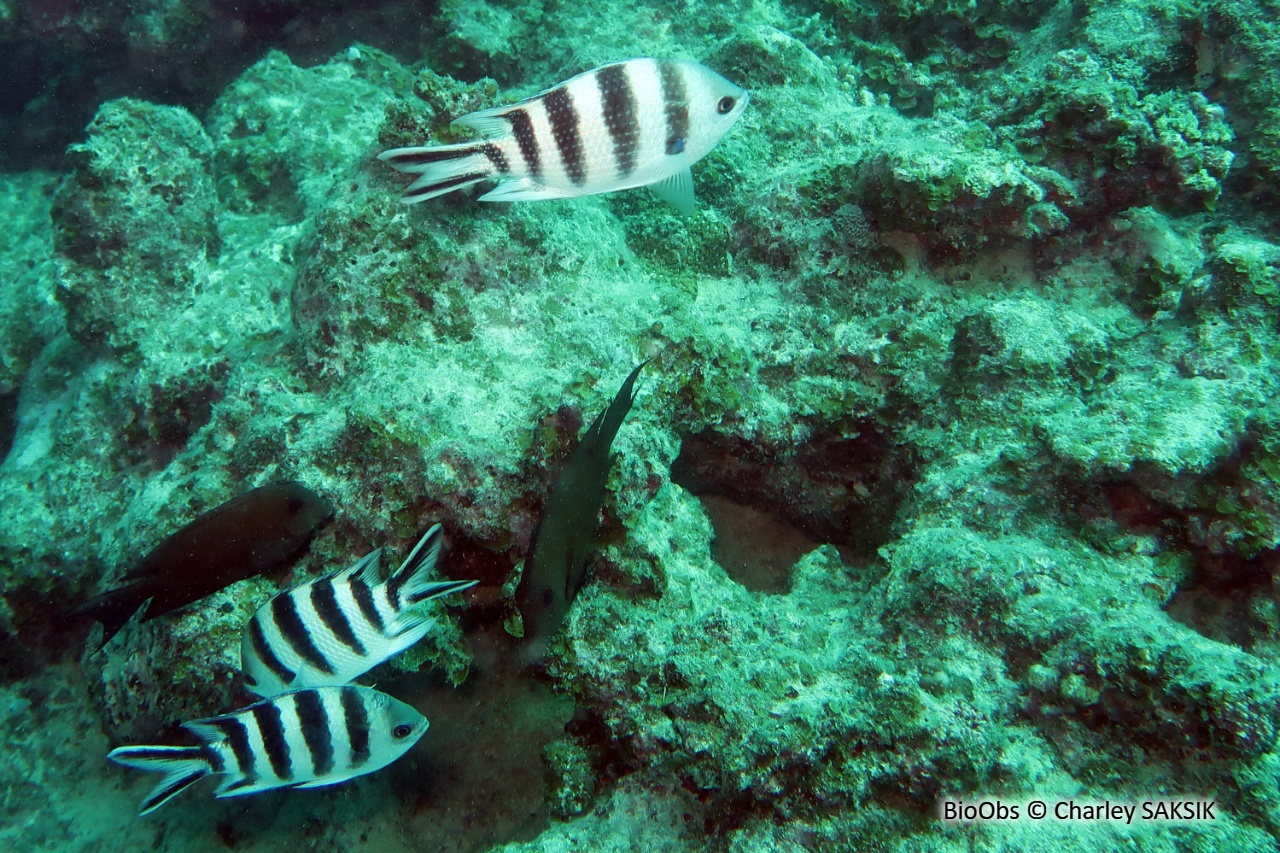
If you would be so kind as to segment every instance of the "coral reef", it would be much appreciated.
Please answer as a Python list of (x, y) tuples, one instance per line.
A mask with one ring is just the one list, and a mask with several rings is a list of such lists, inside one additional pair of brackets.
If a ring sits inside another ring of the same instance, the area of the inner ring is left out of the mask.
[[(1280, 567), (1280, 358), (1276, 23), (1266, 2), (1117, 0), (1057, 5), (773, 0), (752, 6), (662, 3), (608, 10), (494, 0), (441, 3), (436, 20), (376, 43), (414, 54), (415, 66), (364, 43), (331, 44), (326, 60), (275, 50), (171, 106), (145, 94), (104, 100), (54, 176), (39, 171), (0, 179), (10, 230), (0, 245), (0, 711), (17, 747), (0, 765), (12, 845), (52, 849), (261, 849), (275, 847), (415, 849), (444, 837), (463, 850), (1098, 850), (1274, 851), (1280, 832), (1280, 620), (1274, 580)], [(337, 790), (272, 793), (238, 802), (176, 801), (147, 824), (125, 820), (137, 796), (101, 758), (109, 743), (172, 734), (173, 724), (236, 706), (239, 626), (284, 578), (253, 578), (173, 615), (127, 629), (99, 655), (64, 610), (114, 581), (169, 530), (251, 486), (296, 478), (336, 506), (297, 574), (334, 570), (383, 545), (392, 564), (436, 520), (448, 539), (441, 572), (482, 584), (441, 607), (434, 639), (371, 677), (424, 712), (434, 725), (403, 763)], [(573, 72), (628, 55), (693, 56), (752, 92), (742, 123), (693, 170), (699, 209), (680, 218), (644, 189), (567, 202), (488, 205), (464, 193), (408, 208), (377, 151), (426, 139), (457, 140), (457, 115), (530, 95)], [(519, 670), (517, 641), (502, 634), (512, 577), (584, 417), (605, 408), (628, 369), (650, 357), (635, 406), (619, 433), (591, 571), (540, 671)], [(1221, 804), (1214, 821), (949, 824), (938, 819), (940, 799), (1139, 800), (1206, 796)], [(154, 24), (148, 52), (208, 47), (177, 2), (132, 8), (112, 33)], [(108, 27), (80, 9), (48, 36), (68, 45)], [(30, 15), (0, 20), (11, 43), (53, 23)], [(294, 5), (259, 2), (251, 13), (310, 22)], [(331, 4), (334, 22), (397, 7)]]

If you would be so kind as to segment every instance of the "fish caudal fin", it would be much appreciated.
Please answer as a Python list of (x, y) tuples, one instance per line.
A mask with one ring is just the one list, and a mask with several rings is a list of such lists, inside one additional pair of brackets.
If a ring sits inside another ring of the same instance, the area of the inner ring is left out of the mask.
[(377, 157), (400, 171), (417, 175), (417, 179), (407, 187), (402, 196), (404, 203), (415, 204), (469, 186), (494, 175), (496, 168), (489, 152), (497, 148), (491, 144), (482, 142), (428, 147), (415, 147), (392, 149), (382, 153)]
[(442, 543), (443, 533), (441, 525), (435, 524), (418, 542), (405, 560), (386, 583), (387, 593), (401, 611), (445, 594), (463, 590), (475, 585), (478, 581), (432, 581), (427, 578), (436, 563)]
[(136, 581), (121, 587), (113, 589), (94, 597), (71, 610), (68, 615), (73, 616), (86, 616), (100, 623), (103, 627), (103, 632), (99, 647), (99, 651), (123, 628), (138, 611), (148, 604), (150, 599), (141, 591), (141, 582)]
[(139, 770), (163, 773), (164, 777), (157, 785), (141, 802), (139, 814), (145, 815), (157, 809), (198, 780), (213, 772), (200, 747), (150, 746), (127, 746), (112, 750), (107, 757), (113, 762)]

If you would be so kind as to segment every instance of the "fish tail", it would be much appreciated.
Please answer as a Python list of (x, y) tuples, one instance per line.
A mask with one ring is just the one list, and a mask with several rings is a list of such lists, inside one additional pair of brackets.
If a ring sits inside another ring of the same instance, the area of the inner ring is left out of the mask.
[(387, 582), (388, 593), (397, 603), (400, 609), (407, 609), (436, 597), (468, 588), (475, 585), (476, 581), (435, 581), (427, 579), (436, 564), (442, 542), (443, 534), (441, 525), (436, 524), (421, 538), (409, 555)]
[(380, 159), (400, 171), (418, 175), (417, 179), (406, 188), (401, 200), (412, 205), (469, 186), (494, 175), (497, 170), (494, 160), (492, 143), (479, 142), (427, 147), (414, 147), (391, 149), (378, 155)]
[(120, 588), (114, 589), (94, 597), (69, 611), (69, 616), (86, 616), (100, 623), (103, 627), (103, 634), (98, 650), (105, 646), (148, 601), (144, 593), (140, 593), (136, 582)]
[(139, 815), (145, 815), (159, 808), (195, 782), (214, 771), (201, 747), (151, 746), (125, 746), (112, 750), (107, 756), (110, 761), (135, 769), (166, 774), (159, 783), (141, 802)]

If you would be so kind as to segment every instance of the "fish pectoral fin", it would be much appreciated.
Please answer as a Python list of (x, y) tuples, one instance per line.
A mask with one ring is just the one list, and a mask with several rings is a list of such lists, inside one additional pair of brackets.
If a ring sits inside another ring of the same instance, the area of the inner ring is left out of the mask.
[(389, 660), (411, 647), (424, 637), (435, 623), (429, 618), (414, 615), (401, 620), (400, 632), (389, 638), (389, 644), (385, 650), (385, 660)]
[(650, 186), (656, 194), (683, 215), (692, 215), (696, 209), (693, 182), (690, 167), (686, 166), (681, 170)]
[(501, 181), (495, 188), (479, 198), (478, 201), (500, 201), (505, 202), (559, 199), (573, 197), (561, 190), (553, 189), (526, 179), (507, 179)]

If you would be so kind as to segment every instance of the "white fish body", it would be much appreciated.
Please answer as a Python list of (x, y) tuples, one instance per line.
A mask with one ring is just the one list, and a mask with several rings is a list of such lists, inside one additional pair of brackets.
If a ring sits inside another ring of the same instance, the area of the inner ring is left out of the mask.
[(112, 750), (107, 757), (120, 765), (166, 775), (139, 806), (142, 816), (155, 810), (204, 776), (222, 775), (215, 797), (235, 797), (281, 787), (309, 788), (335, 784), (381, 769), (399, 758), (421, 738), (430, 724), (416, 709), (372, 688), (348, 686), (304, 689), (259, 702), (233, 713), (186, 723), (183, 727), (200, 739), (200, 746), (125, 746)]
[(441, 526), (436, 524), (423, 536), (397, 571), (383, 583), (378, 575), (380, 549), (366, 556), (345, 571), (329, 574), (278, 593), (258, 610), (245, 627), (242, 639), (242, 668), (246, 688), (261, 696), (272, 696), (288, 690), (346, 684), (366, 671), (406, 650), (424, 637), (435, 623), (417, 607), (427, 600), (471, 587), (476, 581), (428, 581), (427, 576), (435, 564), (441, 544)]
[(473, 143), (392, 149), (378, 156), (396, 169), (420, 176), (405, 190), (403, 200), (414, 204), (491, 178), (500, 182), (481, 201), (518, 201), (576, 197), (648, 185), (680, 211), (688, 214), (695, 208), (690, 167), (707, 154), (740, 118), (749, 100), (747, 92), (700, 64), (686, 60), (641, 58), (610, 64), (584, 73), (525, 101), (463, 116), (453, 124), (475, 129), (483, 138)]

